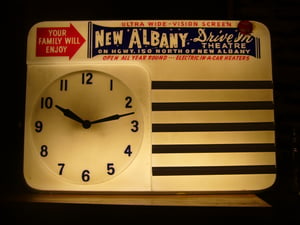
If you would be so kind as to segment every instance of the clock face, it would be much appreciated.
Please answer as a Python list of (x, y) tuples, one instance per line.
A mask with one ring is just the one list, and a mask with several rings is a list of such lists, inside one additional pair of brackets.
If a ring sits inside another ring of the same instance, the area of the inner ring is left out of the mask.
[[(99, 184), (115, 178), (129, 167), (139, 153), (144, 136), (145, 126), (142, 106), (136, 95), (126, 83), (110, 74), (93, 70), (80, 70), (60, 76), (50, 83), (34, 98), (28, 118), (26, 129), (29, 146), (27, 150), (36, 159), (35, 163), (39, 163), (45, 173), (64, 182), (80, 185), (90, 185)], [(30, 179), (30, 173), (26, 179)]]

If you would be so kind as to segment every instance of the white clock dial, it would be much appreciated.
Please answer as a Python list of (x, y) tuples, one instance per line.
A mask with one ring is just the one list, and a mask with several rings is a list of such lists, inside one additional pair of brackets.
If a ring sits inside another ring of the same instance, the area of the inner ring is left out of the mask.
[(53, 175), (58, 176), (68, 182), (79, 184), (95, 184), (104, 182), (117, 176), (123, 172), (133, 161), (138, 154), (143, 137), (144, 131), (144, 125), (142, 111), (141, 107), (135, 95), (125, 83), (118, 79), (108, 74), (95, 71), (83, 70), (68, 74), (57, 79), (43, 90), (40, 96), (36, 97), (36, 102), (30, 118), (30, 128), (31, 140), (33, 143), (33, 149), (31, 149), (40, 160), (42, 164), (50, 170)]

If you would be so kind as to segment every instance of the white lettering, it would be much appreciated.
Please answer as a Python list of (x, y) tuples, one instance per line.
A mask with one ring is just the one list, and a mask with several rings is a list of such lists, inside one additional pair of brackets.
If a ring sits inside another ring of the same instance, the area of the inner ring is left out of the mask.
[(194, 38), (193, 41), (196, 42), (224, 42), (231, 43), (233, 40), (233, 34), (230, 34), (226, 33), (224, 35), (222, 29), (221, 31), (220, 29), (219, 34), (215, 35), (211, 32), (207, 35), (205, 29), (201, 28), (199, 28), (198, 31), (198, 37)]
[(67, 49), (67, 46), (46, 46), (46, 52), (47, 54), (56, 53), (66, 53)]
[(49, 30), (49, 35), (52, 36), (66, 36), (67, 30), (65, 29), (49, 29), (48, 32)]
[(39, 39), (38, 37), (38, 44), (41, 45), (60, 45), (62, 41), (62, 37), (55, 37), (57, 38), (50, 37), (44, 38), (40, 37)]

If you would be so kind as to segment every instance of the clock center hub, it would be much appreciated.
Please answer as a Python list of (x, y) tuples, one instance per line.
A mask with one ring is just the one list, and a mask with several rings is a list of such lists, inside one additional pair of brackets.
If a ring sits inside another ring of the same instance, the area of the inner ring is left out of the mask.
[(91, 122), (88, 120), (84, 120), (82, 123), (83, 128), (87, 129), (91, 127)]

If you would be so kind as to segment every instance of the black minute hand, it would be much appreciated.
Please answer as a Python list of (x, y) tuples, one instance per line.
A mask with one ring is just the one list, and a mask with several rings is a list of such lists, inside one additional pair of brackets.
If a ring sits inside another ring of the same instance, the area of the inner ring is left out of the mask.
[(56, 105), (54, 106), (59, 109), (61, 111), (62, 111), (65, 116), (70, 118), (80, 123), (81, 123), (85, 122), (78, 116), (73, 112), (71, 110), (63, 108), (63, 107)]
[(99, 123), (109, 121), (116, 120), (122, 117), (134, 114), (134, 112), (130, 112), (130, 113), (121, 114), (117, 114), (110, 116), (100, 119), (96, 120), (91, 122), (91, 124)]

